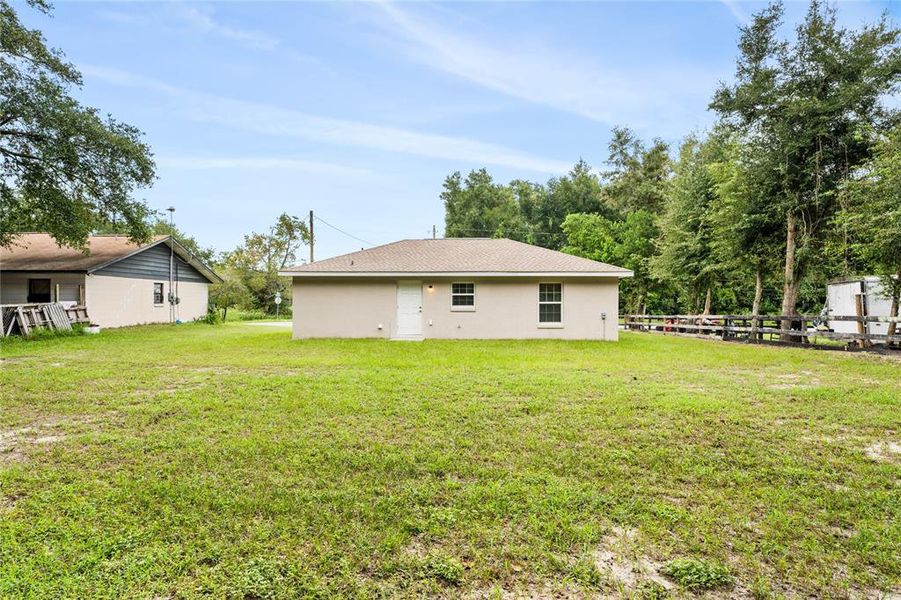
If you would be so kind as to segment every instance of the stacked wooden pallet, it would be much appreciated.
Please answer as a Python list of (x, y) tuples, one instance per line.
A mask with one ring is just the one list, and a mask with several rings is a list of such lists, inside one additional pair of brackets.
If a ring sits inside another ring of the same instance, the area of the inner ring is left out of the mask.
[(36, 304), (4, 305), (0, 307), (2, 311), (2, 330), (0, 334), (7, 336), (15, 334), (29, 335), (37, 329), (44, 328), (58, 330), (72, 330), (72, 323), (79, 322), (90, 322), (85, 307), (79, 306), (66, 309), (61, 303), (41, 303)]

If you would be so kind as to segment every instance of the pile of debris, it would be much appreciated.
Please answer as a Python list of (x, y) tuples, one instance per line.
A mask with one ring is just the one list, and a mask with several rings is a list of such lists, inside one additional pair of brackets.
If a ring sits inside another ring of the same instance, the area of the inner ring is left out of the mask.
[(58, 330), (71, 330), (73, 323), (90, 323), (86, 307), (82, 306), (72, 306), (68, 308), (61, 303), (36, 303), (27, 304), (0, 305), (0, 311), (2, 311), (2, 330), (0, 330), (0, 336), (18, 335), (30, 335), (35, 329), (44, 328)]

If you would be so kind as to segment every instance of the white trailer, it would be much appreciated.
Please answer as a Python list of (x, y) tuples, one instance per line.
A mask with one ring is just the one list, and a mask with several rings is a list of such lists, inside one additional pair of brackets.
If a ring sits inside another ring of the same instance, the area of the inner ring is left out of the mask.
[[(840, 333), (858, 333), (858, 323), (853, 321), (845, 321), (829, 320), (830, 316), (857, 316), (857, 297), (861, 295), (863, 302), (863, 316), (890, 316), (891, 304), (891, 297), (885, 293), (878, 277), (874, 276), (865, 276), (860, 278), (836, 281), (828, 284), (826, 314), (829, 327), (834, 331)], [(871, 334), (887, 334), (889, 323), (875, 322), (866, 323), (866, 331)]]

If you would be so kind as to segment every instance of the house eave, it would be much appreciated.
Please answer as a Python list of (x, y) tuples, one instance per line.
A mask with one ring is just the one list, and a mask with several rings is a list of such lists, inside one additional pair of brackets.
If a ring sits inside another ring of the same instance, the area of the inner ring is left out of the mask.
[(438, 277), (445, 278), (449, 277), (510, 278), (616, 278), (626, 278), (634, 276), (632, 271), (609, 271), (587, 272), (557, 271), (531, 272), (506, 272), (502, 271), (492, 272), (466, 271), (453, 272), (425, 271), (373, 271), (278, 271), (279, 276), (298, 278), (398, 278), (425, 279), (431, 277)]

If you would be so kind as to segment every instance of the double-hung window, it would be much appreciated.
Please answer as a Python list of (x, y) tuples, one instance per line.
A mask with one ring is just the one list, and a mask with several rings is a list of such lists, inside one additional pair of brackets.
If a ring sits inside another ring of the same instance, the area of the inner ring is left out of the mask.
[(475, 310), (475, 290), (474, 283), (468, 282), (456, 282), (451, 284), (451, 310)]
[(539, 283), (539, 324), (562, 324), (562, 283)]
[(153, 292), (153, 301), (155, 305), (162, 305), (164, 302), (164, 283), (154, 283)]

